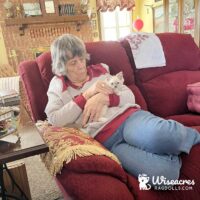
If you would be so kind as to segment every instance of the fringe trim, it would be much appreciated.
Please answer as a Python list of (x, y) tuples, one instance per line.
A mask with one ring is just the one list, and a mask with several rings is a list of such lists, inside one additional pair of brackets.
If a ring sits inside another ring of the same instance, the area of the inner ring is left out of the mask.
[(100, 147), (92, 145), (75, 145), (77, 146), (73, 146), (68, 149), (66, 147), (65, 151), (63, 148), (58, 150), (57, 154), (56, 152), (57, 156), (55, 155), (51, 152), (45, 153), (47, 154), (42, 154), (41, 157), (46, 166), (49, 171), (51, 175), (55, 176), (57, 173), (61, 173), (61, 171), (63, 167), (64, 161), (66, 164), (68, 163), (73, 159), (77, 159), (77, 157), (82, 157), (96, 155), (106, 156), (111, 159), (118, 163), (120, 165), (121, 165), (118, 159), (115, 155), (108, 151)]
[(49, 171), (51, 175), (55, 176), (57, 173), (61, 173), (62, 168), (64, 163), (69, 163), (72, 159), (76, 159), (79, 157), (91, 156), (93, 155), (106, 156), (111, 159), (118, 163), (121, 166), (120, 162), (117, 157), (98, 142), (78, 129), (64, 127), (66, 128), (60, 128), (56, 127), (48, 126), (48, 124), (44, 122), (40, 123), (38, 121), (37, 126), (42, 134), (43, 132), (43, 137), (46, 143), (48, 144), (49, 148), (49, 152), (44, 154), (40, 156), (46, 167)]
[(42, 154), (41, 157), (42, 160), (49, 171), (51, 175), (55, 176), (57, 173), (61, 173), (61, 171), (63, 167), (64, 161), (66, 164), (68, 163), (73, 159), (77, 159), (77, 157), (82, 157), (96, 155), (101, 155), (106, 156), (110, 158), (116, 162), (120, 165), (121, 165), (120, 162), (116, 156), (110, 152), (109, 151), (97, 146), (91, 145), (78, 145), (69, 147), (68, 145), (63, 145), (63, 147), (58, 150), (55, 156), (51, 151), (45, 154)]

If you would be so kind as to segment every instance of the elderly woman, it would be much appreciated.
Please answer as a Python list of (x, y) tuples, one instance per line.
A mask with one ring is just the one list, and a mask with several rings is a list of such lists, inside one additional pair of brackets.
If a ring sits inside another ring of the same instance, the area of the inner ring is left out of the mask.
[[(168, 179), (178, 179), (181, 166), (181, 160), (179, 154), (183, 152), (188, 154), (193, 146), (200, 142), (200, 135), (196, 130), (184, 126), (176, 121), (163, 119), (156, 116), (135, 106), (135, 100), (134, 95), (130, 89), (124, 85), (120, 94), (115, 94), (112, 88), (107, 85), (104, 81), (109, 73), (109, 67), (104, 64), (93, 65), (86, 67), (86, 60), (88, 57), (84, 43), (77, 37), (69, 34), (65, 34), (56, 39), (51, 46), (52, 64), (52, 70), (55, 75), (51, 81), (48, 91), (48, 103), (45, 111), (50, 123), (56, 126), (69, 126), (74, 123), (80, 127), (85, 127), (86, 132), (99, 141), (112, 152), (117, 155), (123, 166), (128, 172), (137, 177), (140, 173), (144, 173), (151, 177), (154, 176), (164, 176)], [(106, 116), (107, 121), (97, 121), (104, 106), (108, 106), (108, 113)]]

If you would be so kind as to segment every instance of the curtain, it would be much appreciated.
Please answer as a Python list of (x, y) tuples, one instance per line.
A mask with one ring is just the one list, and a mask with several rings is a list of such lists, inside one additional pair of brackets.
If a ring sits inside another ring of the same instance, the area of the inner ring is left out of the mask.
[(125, 7), (127, 10), (131, 10), (135, 5), (135, 0), (96, 0), (97, 10), (98, 11), (104, 12), (108, 10), (109, 11), (113, 11), (118, 5), (120, 8), (120, 10), (123, 10)]

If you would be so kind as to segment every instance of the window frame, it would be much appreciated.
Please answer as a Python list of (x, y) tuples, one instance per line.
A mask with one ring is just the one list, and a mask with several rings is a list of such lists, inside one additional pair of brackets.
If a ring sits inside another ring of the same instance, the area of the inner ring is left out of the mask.
[[(120, 28), (129, 28), (130, 30), (130, 34), (132, 30), (132, 23), (133, 15), (132, 11), (126, 11), (130, 13), (129, 14), (130, 24), (126, 26), (127, 25), (121, 26), (120, 26), (118, 22), (119, 22), (119, 16), (120, 18), (119, 11), (120, 13), (119, 6), (115, 9), (116, 10), (111, 12), (116, 12), (113, 14), (115, 14), (115, 18), (116, 26), (114, 25), (109, 27), (105, 27), (104, 22), (104, 17), (103, 15), (105, 12), (100, 12), (99, 14), (100, 28), (101, 36), (101, 40), (106, 41), (105, 30), (105, 29), (109, 29), (111, 28), (115, 29), (116, 36), (116, 40), (118, 40), (120, 37)], [(111, 11), (106, 11), (109, 12)]]

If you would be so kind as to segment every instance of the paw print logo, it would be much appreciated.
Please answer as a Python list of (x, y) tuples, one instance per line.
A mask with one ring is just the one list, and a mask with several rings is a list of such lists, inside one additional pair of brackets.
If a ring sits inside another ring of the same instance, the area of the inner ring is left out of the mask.
[(151, 189), (151, 185), (149, 183), (148, 185), (149, 179), (149, 177), (145, 174), (139, 174), (138, 176), (139, 186), (140, 190), (150, 190)]

